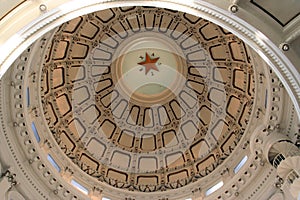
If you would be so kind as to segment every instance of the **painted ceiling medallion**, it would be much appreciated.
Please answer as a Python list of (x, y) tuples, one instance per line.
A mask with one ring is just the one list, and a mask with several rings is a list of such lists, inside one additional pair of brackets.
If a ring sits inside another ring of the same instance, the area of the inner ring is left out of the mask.
[(145, 61), (140, 62), (137, 64), (144, 66), (145, 68), (145, 75), (147, 75), (150, 70), (160, 71), (159, 70), (157, 67), (157, 62), (159, 59), (159, 57), (155, 58), (151, 58), (146, 51), (145, 56)]
[(129, 101), (135, 103), (133, 104), (152, 106), (158, 104), (163, 104), (171, 100), (181, 91), (185, 84), (186, 80), (186, 61), (180, 48), (174, 41), (165, 35), (157, 32), (147, 31), (146, 32), (136, 33), (130, 36), (119, 45), (114, 54), (113, 62), (111, 67), (112, 73), (112, 77), (115, 83), (115, 88)]

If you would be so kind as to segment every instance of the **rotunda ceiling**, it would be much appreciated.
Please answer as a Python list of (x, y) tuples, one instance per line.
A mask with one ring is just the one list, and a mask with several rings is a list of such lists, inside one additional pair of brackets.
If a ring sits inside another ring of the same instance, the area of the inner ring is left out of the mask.
[(213, 172), (232, 152), (241, 139), (251, 118), (256, 80), (248, 47), (236, 36), (211, 22), (186, 13), (165, 9), (149, 7), (125, 7), (104, 10), (79, 17), (65, 23), (54, 32), (42, 60), (42, 68), (38, 77), (39, 91), (33, 91), (40, 98), (46, 123), (61, 150), (74, 164), (92, 178), (118, 188), (132, 191), (151, 192), (169, 190), (182, 187), (190, 183), (197, 181)]
[[(295, 69), (289, 59), (293, 60), (294, 43), (290, 41), (292, 30), (296, 30), (294, 20), (283, 32), (260, 13), (252, 1), (229, 5), (229, 2), (184, 1), (125, 1), (52, 2), (23, 2), (5, 17), (2, 25), (4, 46), (7, 51), (2, 58), (0, 88), (0, 127), (0, 172), (6, 170), (4, 179), (12, 183), (6, 194), (6, 198), (20, 198), (17, 194), (23, 195), (25, 199), (154, 200), (253, 199), (269, 199), (281, 187), (286, 199), (291, 199), (288, 188), (282, 185), (282, 167), (277, 168), (283, 151), (292, 156), (299, 146), (299, 119), (298, 92)], [(32, 9), (32, 16), (22, 15)]]

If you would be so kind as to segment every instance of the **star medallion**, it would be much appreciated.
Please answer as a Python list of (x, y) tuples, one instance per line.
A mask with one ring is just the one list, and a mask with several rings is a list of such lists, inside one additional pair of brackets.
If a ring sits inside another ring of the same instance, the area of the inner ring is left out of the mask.
[(152, 59), (148, 54), (147, 52), (146, 55), (145, 61), (137, 63), (140, 65), (143, 65), (145, 68), (145, 75), (147, 75), (147, 74), (151, 69), (154, 70), (159, 71), (159, 70), (156, 65), (157, 60), (158, 62), (159, 57), (155, 58)]

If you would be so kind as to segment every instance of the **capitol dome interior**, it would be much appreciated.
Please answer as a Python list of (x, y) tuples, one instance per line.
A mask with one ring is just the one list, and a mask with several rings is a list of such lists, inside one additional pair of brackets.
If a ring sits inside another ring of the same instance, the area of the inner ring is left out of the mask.
[(14, 0), (2, 2), (0, 10), (0, 119), (0, 199), (13, 200), (205, 200), (300, 200), (300, 15), (300, 1), (294, 0), (281, 1), (245, 0), (159, 0), (113, 0), (109, 1), (49, 0)]

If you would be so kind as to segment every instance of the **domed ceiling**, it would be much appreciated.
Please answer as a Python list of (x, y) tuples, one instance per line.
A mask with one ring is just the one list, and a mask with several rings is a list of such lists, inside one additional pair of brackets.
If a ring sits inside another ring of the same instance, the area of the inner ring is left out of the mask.
[[(229, 184), (235, 195), (239, 195), (236, 181), (242, 187), (246, 187), (246, 179), (237, 177), (245, 176), (249, 177), (250, 173), (237, 174), (248, 158), (252, 163), (248, 165), (254, 171), (261, 160), (255, 148), (250, 151), (249, 142), (251, 136), (262, 123), (268, 124), (268, 129), (273, 129), (278, 123), (278, 116), (283, 103), (277, 99), (282, 93), (279, 80), (260, 57), (238, 37), (210, 21), (182, 12), (157, 7), (118, 7), (95, 12), (71, 20), (44, 35), (23, 53), (8, 76), (15, 78), (12, 102), (14, 112), (21, 111), (16, 115), (20, 123), (21, 146), (25, 145), (24, 152), (38, 152), (38, 156), (29, 160), (37, 174), (43, 172), (43, 177), (52, 177), (48, 182), (52, 185), (57, 182), (53, 193), (67, 198), (71, 190), (65, 184), (74, 186), (90, 198), (97, 196), (95, 191), (103, 192), (110, 199), (142, 199), (148, 195), (146, 199), (178, 199), (196, 194), (202, 198), (212, 193), (211, 188)], [(26, 139), (30, 133), (35, 140)], [(27, 145), (35, 145), (28, 150)]]
[(300, 31), (299, 5), (294, 0), (274, 1), (251, 0), (241, 1), (164, 0), (138, 1), (134, 0), (88, 1), (63, 0), (59, 1), (31, 1), (11, 0), (0, 8), (0, 124), (0, 200), (59, 200), (237, 200), (266, 199), (289, 200), (299, 198), (300, 130), (300, 88), (298, 63), (300, 62), (299, 35)]
[(53, 136), (64, 154), (90, 176), (118, 188), (147, 192), (163, 191), (182, 187), (209, 174), (229, 156), (242, 136), (247, 126), (252, 108), (255, 82), (251, 60), (244, 43), (231, 33), (208, 21), (188, 14), (170, 10), (145, 7), (126, 7), (104, 10), (74, 19), (62, 25), (55, 33), (43, 60), (40, 91), (45, 119)]

